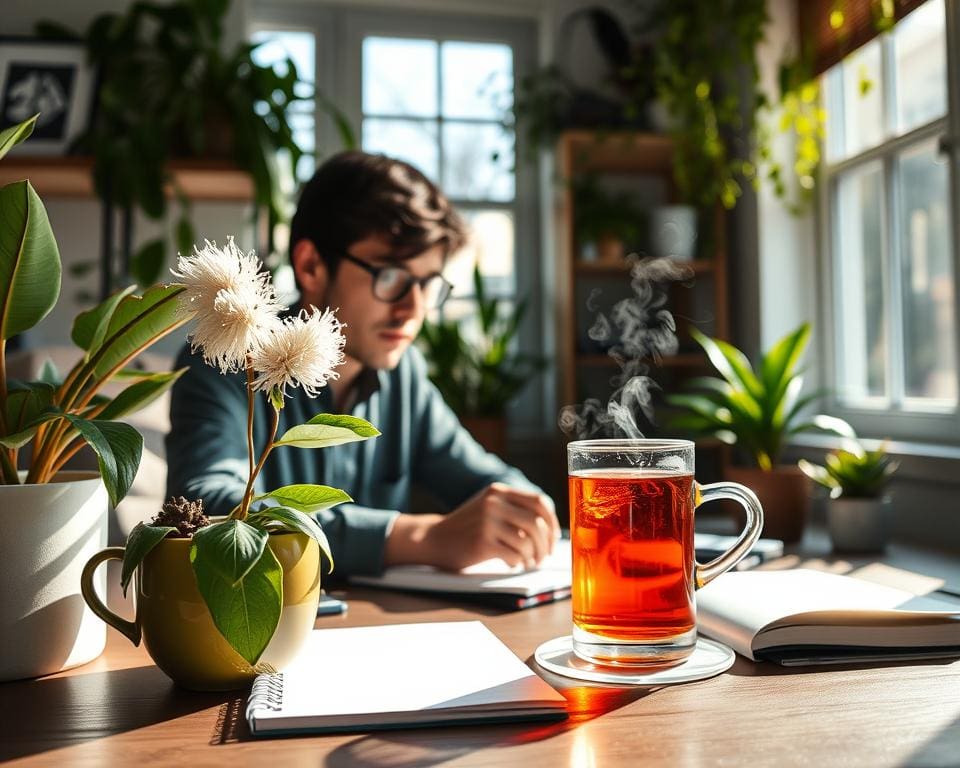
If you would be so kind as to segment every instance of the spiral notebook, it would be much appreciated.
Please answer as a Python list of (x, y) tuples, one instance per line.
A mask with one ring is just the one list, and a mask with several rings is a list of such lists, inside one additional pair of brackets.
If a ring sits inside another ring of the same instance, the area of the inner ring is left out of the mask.
[(566, 718), (566, 699), (540, 678), (479, 621), (427, 623), (315, 630), (301, 653), (282, 673), (259, 675), (254, 682), (245, 713), (254, 736), (436, 726), (442, 725)]

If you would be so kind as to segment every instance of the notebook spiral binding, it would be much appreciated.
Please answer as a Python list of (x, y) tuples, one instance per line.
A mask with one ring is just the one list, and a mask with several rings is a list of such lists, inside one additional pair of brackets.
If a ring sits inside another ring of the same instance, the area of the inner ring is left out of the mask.
[(263, 709), (278, 711), (282, 708), (284, 679), (283, 673), (259, 675), (253, 683), (247, 705), (246, 714), (248, 719), (257, 710)]

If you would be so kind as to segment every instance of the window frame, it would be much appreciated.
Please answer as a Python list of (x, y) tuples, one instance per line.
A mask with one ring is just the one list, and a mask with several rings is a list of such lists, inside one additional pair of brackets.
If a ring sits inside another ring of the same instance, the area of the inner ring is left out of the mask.
[[(836, 162), (823, 164), (820, 174), (817, 216), (817, 239), (820, 245), (820, 314), (824, 319), (819, 356), (824, 383), (828, 386), (827, 410), (847, 420), (864, 436), (960, 445), (960, 401), (951, 408), (903, 410), (903, 362), (903, 300), (901, 288), (902, 245), (899, 215), (897, 158), (905, 150), (931, 140), (939, 142), (942, 156), (948, 167), (948, 188), (951, 196), (950, 253), (954, 281), (955, 355), (957, 378), (960, 383), (960, 170), (960, 73), (960, 53), (957, 49), (960, 39), (959, 0), (945, 0), (947, 95), (947, 115), (885, 140), (878, 145)], [(844, 402), (838, 398), (840, 339), (837, 305), (840, 298), (837, 276), (839, 228), (835, 226), (838, 202), (837, 185), (844, 174), (873, 162), (879, 162), (882, 167), (884, 186), (881, 241), (885, 271), (885, 295), (890, 304), (884, 320), (895, 353), (891, 357), (889, 390), (891, 401), (901, 403), (895, 410), (892, 405), (879, 408), (858, 407)], [(883, 70), (883, 108), (885, 120), (890, 121), (895, 86), (892, 75), (892, 35), (884, 34), (877, 39), (882, 48), (881, 59)]]
[[(270, 28), (313, 32), (316, 42), (314, 83), (342, 109), (357, 132), (357, 142), (362, 141), (362, 40), (368, 36), (403, 37), (507, 43), (513, 51), (514, 99), (519, 91), (519, 83), (537, 67), (540, 38), (537, 14), (493, 16), (488, 14), (412, 8), (405, 10), (376, 6), (350, 7), (335, 3), (302, 4), (294, 0), (284, 3), (268, 0), (254, 0), (245, 25), (248, 31)], [(515, 290), (510, 300), (526, 297), (528, 308), (517, 336), (520, 350), (540, 354), (549, 329), (546, 324), (540, 209), (540, 181), (538, 165), (524, 161), (526, 150), (522, 132), (515, 131), (515, 190), (513, 203), (450, 198), (457, 209), (465, 212), (479, 210), (511, 210), (514, 214), (514, 248)], [(556, 414), (551, 411), (552, 396), (550, 375), (545, 372), (523, 391), (507, 414), (511, 436), (523, 439), (541, 435), (553, 428)], [(323, 115), (316, 122), (315, 146), (318, 158), (328, 157), (341, 148), (330, 117)]]

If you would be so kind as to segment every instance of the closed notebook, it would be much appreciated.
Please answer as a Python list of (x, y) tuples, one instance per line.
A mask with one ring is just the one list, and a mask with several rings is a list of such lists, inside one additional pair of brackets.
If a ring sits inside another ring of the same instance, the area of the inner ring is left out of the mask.
[(479, 621), (412, 624), (314, 630), (304, 649), (283, 673), (259, 675), (253, 685), (245, 713), (252, 733), (257, 736), (330, 731), (347, 731), (473, 723), (566, 718), (565, 698), (540, 678)]
[(919, 597), (907, 591), (870, 581), (807, 569), (731, 572), (722, 575), (697, 592), (698, 627), (704, 633), (731, 646), (735, 651), (753, 660), (770, 660), (789, 666), (811, 664), (863, 662), (960, 656), (960, 603), (949, 598)]
[[(552, 553), (543, 560), (537, 568), (528, 570), (510, 566), (500, 559), (492, 559), (473, 565), (459, 572), (448, 572), (424, 565), (395, 566), (387, 569), (379, 576), (351, 576), (352, 583), (382, 588), (435, 593), (466, 599), (504, 608), (525, 608), (570, 596), (572, 579), (570, 539), (561, 539), (556, 542)], [(703, 563), (724, 552), (735, 542), (736, 538), (696, 533), (695, 544), (698, 557)], [(756, 543), (749, 556), (751, 565), (783, 555), (782, 541), (762, 539)]]

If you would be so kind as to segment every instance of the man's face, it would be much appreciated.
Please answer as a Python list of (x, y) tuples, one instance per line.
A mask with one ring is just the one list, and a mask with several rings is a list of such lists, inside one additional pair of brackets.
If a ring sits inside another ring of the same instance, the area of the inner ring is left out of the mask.
[[(379, 300), (372, 292), (374, 276), (360, 266), (341, 258), (334, 278), (328, 280), (324, 297), (303, 296), (305, 304), (313, 303), (320, 307), (327, 306), (335, 310), (339, 320), (346, 325), (344, 332), (346, 339), (345, 354), (370, 369), (393, 369), (419, 332), (427, 309), (421, 287), (415, 283), (399, 301), (390, 303)], [(412, 258), (399, 262), (391, 259), (391, 248), (386, 238), (372, 236), (351, 245), (347, 250), (350, 255), (374, 267), (389, 266), (402, 266), (416, 279), (440, 273), (444, 264), (445, 248), (440, 244)]]

